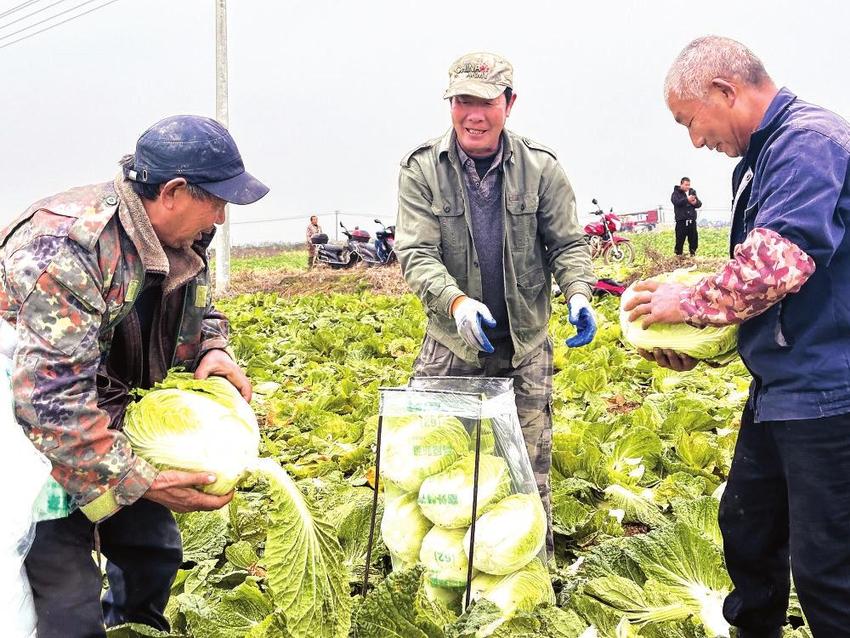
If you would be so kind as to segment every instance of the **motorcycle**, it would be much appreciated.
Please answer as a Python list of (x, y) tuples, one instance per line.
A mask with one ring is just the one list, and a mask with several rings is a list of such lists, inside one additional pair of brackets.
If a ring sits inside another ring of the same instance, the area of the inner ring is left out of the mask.
[(312, 243), (316, 244), (316, 252), (315, 259), (316, 263), (323, 263), (334, 269), (353, 267), (361, 258), (356, 248), (361, 244), (369, 241), (369, 233), (358, 228), (351, 232), (340, 222), (343, 234), (346, 238), (346, 242), (338, 242), (330, 243), (326, 234), (322, 233), (311, 238)]
[(587, 224), (584, 228), (585, 235), (591, 248), (591, 257), (595, 259), (601, 255), (605, 264), (630, 264), (634, 261), (635, 251), (629, 239), (615, 234), (622, 226), (621, 220), (614, 214), (612, 209), (606, 214), (599, 206), (597, 200), (593, 198), (592, 203), (597, 206), (597, 210), (591, 212), (600, 216), (600, 221)]
[(374, 219), (374, 223), (381, 225), (381, 230), (377, 231), (375, 235), (375, 239), (373, 243), (365, 242), (358, 242), (353, 245), (354, 250), (357, 252), (360, 258), (367, 266), (384, 265), (392, 264), (397, 259), (394, 250), (395, 230), (395, 226), (386, 227), (379, 219)]

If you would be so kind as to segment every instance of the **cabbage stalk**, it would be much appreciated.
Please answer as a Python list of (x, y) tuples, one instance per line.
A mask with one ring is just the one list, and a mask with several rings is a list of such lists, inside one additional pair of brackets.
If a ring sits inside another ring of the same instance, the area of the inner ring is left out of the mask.
[[(628, 314), (622, 307), (637, 294), (630, 285), (621, 297), (620, 322), (623, 338), (627, 344), (637, 349), (650, 350), (656, 348), (669, 349), (689, 356), (695, 359), (727, 364), (736, 354), (738, 330), (737, 326), (708, 326), (701, 328), (682, 323), (674, 324), (654, 324), (645, 330), (642, 326), (642, 317), (633, 322), (628, 320)], [(650, 280), (665, 283), (678, 283), (691, 287), (710, 273), (704, 273), (680, 269), (650, 278)]]

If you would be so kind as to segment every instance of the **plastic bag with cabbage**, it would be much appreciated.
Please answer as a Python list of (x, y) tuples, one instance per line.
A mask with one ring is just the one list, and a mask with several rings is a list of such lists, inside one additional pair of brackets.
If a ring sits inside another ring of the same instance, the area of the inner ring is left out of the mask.
[[(624, 305), (636, 294), (632, 285), (622, 294), (620, 309), (620, 323), (624, 342), (637, 349), (651, 350), (655, 348), (669, 349), (689, 356), (695, 359), (721, 364), (730, 362), (736, 355), (738, 328), (732, 325), (719, 327), (709, 326), (701, 328), (682, 323), (676, 324), (654, 324), (645, 330), (641, 324), (643, 320), (629, 321), (627, 312), (623, 310)], [(665, 283), (676, 283), (691, 286), (711, 273), (699, 272), (681, 269), (651, 277), (650, 280)]]

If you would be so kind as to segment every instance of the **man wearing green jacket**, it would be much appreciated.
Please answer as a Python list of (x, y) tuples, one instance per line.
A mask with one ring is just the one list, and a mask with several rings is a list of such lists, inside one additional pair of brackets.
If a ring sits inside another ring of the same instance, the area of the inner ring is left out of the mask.
[(566, 342), (571, 347), (587, 345), (597, 330), (590, 302), (593, 278), (589, 249), (577, 219), (574, 193), (552, 150), (503, 128), (515, 101), (512, 65), (493, 53), (470, 53), (456, 60), (449, 69), (450, 82), (444, 98), (449, 99), (452, 127), (446, 134), (422, 144), (403, 158), (400, 171), (396, 251), (407, 283), (423, 302), (428, 319), (426, 337), (413, 367), (416, 376), (492, 376), (513, 378), (519, 417), (538, 487), (550, 521), (546, 550), (553, 552), (549, 492), (552, 437), (551, 399), (554, 349), (546, 331), (551, 313), (551, 281), (553, 275), (569, 302), (571, 322), (578, 332)]

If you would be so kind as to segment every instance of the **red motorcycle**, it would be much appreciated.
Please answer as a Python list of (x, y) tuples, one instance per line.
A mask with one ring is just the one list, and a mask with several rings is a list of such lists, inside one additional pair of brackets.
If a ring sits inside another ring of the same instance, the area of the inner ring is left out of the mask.
[(599, 206), (597, 200), (593, 198), (592, 203), (597, 206), (597, 210), (591, 212), (600, 216), (600, 221), (587, 224), (584, 228), (585, 235), (591, 248), (591, 256), (595, 259), (601, 255), (605, 264), (630, 264), (634, 261), (635, 253), (634, 248), (629, 239), (615, 234), (622, 226), (621, 219), (611, 211), (606, 214)]

